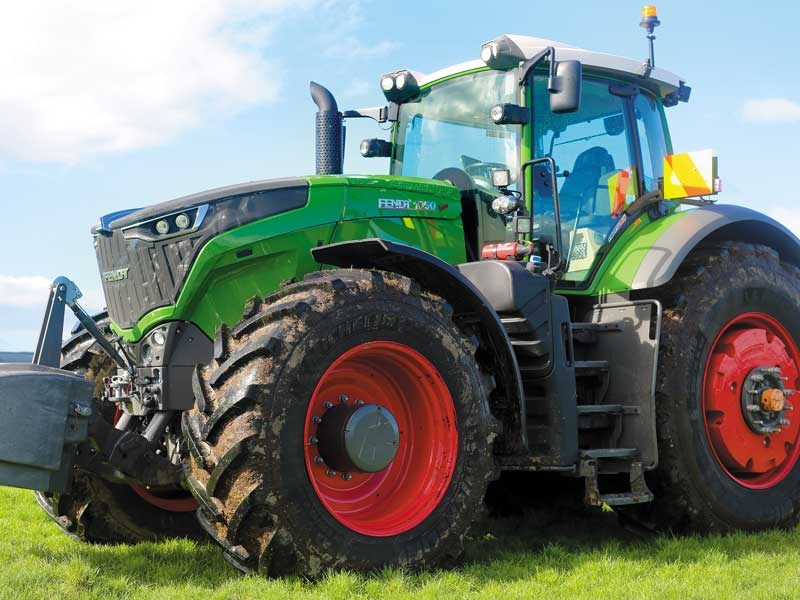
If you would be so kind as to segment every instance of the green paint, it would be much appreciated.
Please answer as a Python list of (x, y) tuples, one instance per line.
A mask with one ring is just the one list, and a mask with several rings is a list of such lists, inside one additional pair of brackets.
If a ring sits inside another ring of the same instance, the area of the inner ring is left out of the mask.
[[(461, 205), (458, 191), (448, 184), (424, 179), (386, 176), (314, 176), (308, 178), (310, 188), (308, 204), (303, 208), (272, 216), (219, 235), (207, 243), (200, 252), (174, 305), (156, 309), (145, 315), (135, 327), (125, 330), (113, 325), (114, 331), (127, 342), (136, 342), (152, 328), (164, 322), (181, 320), (193, 322), (211, 338), (221, 324), (232, 326), (241, 319), (243, 306), (253, 296), (265, 296), (277, 289), (282, 282), (302, 278), (308, 273), (320, 269), (309, 252), (313, 247), (336, 240), (382, 237), (414, 245), (454, 263), (464, 262), (463, 233), (460, 218)], [(379, 199), (408, 201), (409, 208), (381, 209)], [(240, 258), (237, 253), (246, 249), (249, 255)]]
[(665, 232), (687, 213), (681, 212), (675, 212), (652, 222), (646, 215), (640, 217), (624, 231), (622, 235), (615, 241), (586, 289), (578, 290), (560, 289), (559, 292), (567, 295), (579, 295), (592, 296), (629, 291), (634, 277), (646, 255)]

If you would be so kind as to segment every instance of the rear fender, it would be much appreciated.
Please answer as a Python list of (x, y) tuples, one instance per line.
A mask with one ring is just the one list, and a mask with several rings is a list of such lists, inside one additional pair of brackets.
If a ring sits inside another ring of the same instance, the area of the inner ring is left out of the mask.
[(444, 298), (454, 308), (454, 317), (476, 322), (480, 330), (482, 343), (489, 353), (499, 392), (503, 395), (508, 418), (504, 424), (502, 453), (524, 452), (527, 447), (522, 386), (518, 363), (507, 334), (498, 316), (482, 293), (463, 275), (455, 268), (433, 255), (409, 246), (379, 239), (367, 239), (333, 244), (312, 249), (313, 259), (322, 264), (346, 268), (375, 269), (394, 273), (412, 278), (424, 288)]
[(664, 285), (672, 279), (688, 255), (704, 241), (721, 240), (763, 244), (776, 250), (784, 261), (800, 266), (800, 240), (787, 228), (764, 214), (744, 207), (729, 205), (716, 205), (687, 211), (664, 232), (647, 252), (632, 280), (631, 290), (654, 288)]

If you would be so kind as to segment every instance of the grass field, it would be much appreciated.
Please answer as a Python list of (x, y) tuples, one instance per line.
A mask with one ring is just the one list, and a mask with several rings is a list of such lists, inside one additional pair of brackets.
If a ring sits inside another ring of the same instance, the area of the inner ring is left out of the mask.
[(78, 543), (64, 536), (42, 513), (29, 492), (0, 487), (0, 598), (191, 598), (195, 600), (210, 598), (405, 598), (611, 598), (800, 598), (800, 531), (704, 538), (655, 537), (648, 540), (633, 538), (617, 527), (613, 513), (538, 515), (522, 524), (517, 521), (488, 521), (467, 544), (467, 562), (458, 570), (411, 574), (391, 570), (369, 576), (334, 572), (315, 584), (299, 579), (268, 580), (260, 577), (239, 575), (224, 562), (217, 547), (180, 540), (135, 546), (98, 547)]

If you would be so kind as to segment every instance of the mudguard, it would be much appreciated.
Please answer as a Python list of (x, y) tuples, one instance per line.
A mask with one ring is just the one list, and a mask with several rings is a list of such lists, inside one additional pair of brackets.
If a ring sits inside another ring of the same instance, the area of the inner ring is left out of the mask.
[(477, 321), (482, 331), (484, 340), (493, 359), (498, 389), (505, 399), (504, 405), (510, 418), (505, 423), (502, 446), (497, 452), (505, 454), (524, 452), (527, 448), (527, 440), (524, 409), (524, 397), (518, 363), (508, 336), (498, 316), (482, 293), (462, 274), (455, 268), (433, 255), (409, 246), (380, 239), (367, 239), (320, 246), (311, 250), (314, 259), (321, 264), (347, 268), (374, 269), (396, 273), (412, 278), (424, 288), (442, 297), (453, 306), (456, 316)]
[(648, 251), (638, 268), (631, 284), (632, 290), (658, 287), (669, 282), (688, 255), (704, 240), (725, 240), (764, 244), (777, 250), (784, 261), (800, 266), (800, 240), (787, 228), (764, 214), (744, 207), (729, 205), (716, 205), (688, 211), (661, 235)]

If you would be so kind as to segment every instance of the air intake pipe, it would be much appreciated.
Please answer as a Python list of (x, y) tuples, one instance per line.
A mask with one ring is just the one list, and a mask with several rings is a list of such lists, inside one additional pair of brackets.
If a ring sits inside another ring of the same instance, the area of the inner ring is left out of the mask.
[(316, 117), (316, 173), (320, 175), (339, 174), (343, 173), (343, 158), (344, 132), (342, 115), (339, 111), (336, 101), (332, 93), (324, 87), (312, 81), (310, 85), (311, 96), (318, 109)]

